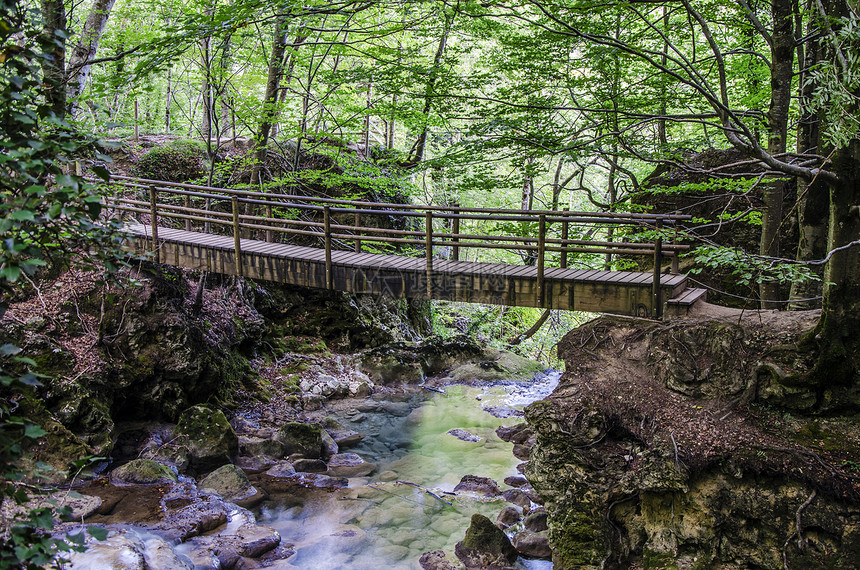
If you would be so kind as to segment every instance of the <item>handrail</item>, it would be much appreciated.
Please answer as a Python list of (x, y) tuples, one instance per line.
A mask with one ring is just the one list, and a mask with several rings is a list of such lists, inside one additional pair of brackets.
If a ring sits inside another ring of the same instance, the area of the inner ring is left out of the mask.
[[(433, 211), (435, 218), (436, 212), (450, 212), (451, 217), (464, 213), (487, 214), (497, 213), (515, 215), (519, 221), (523, 216), (533, 217), (532, 221), (538, 221), (538, 215), (555, 216), (551, 221), (562, 221), (566, 218), (578, 217), (587, 218), (602, 218), (603, 220), (617, 220), (621, 223), (628, 223), (634, 221), (655, 221), (659, 219), (666, 223), (677, 221), (684, 221), (692, 219), (692, 215), (678, 214), (612, 213), (602, 212), (540, 210), (530, 209), (526, 210), (495, 208), (484, 208), (453, 206), (441, 206), (371, 202), (309, 196), (281, 194), (222, 188), (138, 178), (116, 175), (111, 175), (110, 184), (132, 185), (143, 189), (153, 185), (160, 189), (176, 188), (208, 191), (190, 195), (200, 197), (228, 199), (232, 196), (261, 199), (265, 203), (277, 200), (292, 200), (325, 204), (339, 204), (351, 206), (343, 210), (332, 208), (332, 212), (354, 211), (358, 207), (380, 207), (384, 209), (377, 213), (392, 214), (391, 208), (395, 207), (401, 210), (397, 215), (405, 215), (410, 211)], [(302, 204), (291, 204), (296, 207), (307, 206)], [(93, 179), (94, 182), (105, 183), (100, 180)], [(423, 212), (416, 215), (423, 217)], [(186, 194), (183, 192), (174, 192), (178, 194)], [(606, 221), (600, 223), (612, 223)]]
[[(423, 247), (429, 294), (433, 271), (435, 246), (449, 247), (451, 260), (459, 262), (461, 250), (488, 249), (512, 251), (529, 256), (537, 270), (536, 292), (543, 303), (548, 252), (559, 254), (559, 267), (568, 268), (568, 258), (571, 253), (641, 255), (653, 256), (652, 297), (655, 317), (663, 316), (660, 285), (663, 257), (672, 257), (675, 270), (677, 256), (690, 246), (663, 242), (662, 227), (691, 219), (690, 215), (668, 214), (624, 214), (595, 212), (449, 207), (383, 203), (263, 193), (116, 176), (108, 183), (147, 192), (147, 197), (108, 196), (106, 206), (118, 214), (140, 214), (150, 216), (152, 247), (158, 262), (158, 226), (168, 220), (184, 223), (185, 230), (191, 231), (193, 223), (202, 223), (207, 232), (212, 225), (229, 228), (234, 240), (236, 274), (243, 275), (241, 237), (264, 231), (265, 241), (273, 241), (276, 235), (322, 239), (325, 252), (326, 288), (333, 288), (332, 250), (342, 242), (354, 242), (350, 249), (359, 254), (365, 244)], [(573, 226), (622, 226), (651, 229), (657, 232), (654, 241), (615, 241), (582, 239), (570, 233)], [(480, 227), (464, 228), (464, 222), (537, 222), (537, 236), (493, 235)], [(376, 216), (399, 217), (413, 220), (404, 230), (367, 225), (367, 218)], [(299, 213), (304, 219), (281, 218), (287, 210)], [(194, 207), (193, 200), (205, 202), (205, 208)], [(444, 227), (436, 230), (433, 223), (442, 220)], [(170, 196), (182, 199), (180, 203), (168, 201)], [(561, 229), (556, 235), (551, 233), (553, 226)], [(230, 204), (227, 212), (219, 203)], [(265, 215), (258, 215), (264, 207)]]

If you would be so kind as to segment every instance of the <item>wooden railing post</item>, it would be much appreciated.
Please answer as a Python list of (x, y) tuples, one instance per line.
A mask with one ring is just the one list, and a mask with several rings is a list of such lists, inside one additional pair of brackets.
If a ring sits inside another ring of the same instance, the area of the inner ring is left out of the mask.
[(428, 299), (432, 299), (432, 294), (433, 252), (432, 237), (433, 239), (433, 229), (432, 225), (433, 221), (432, 211), (425, 211), (425, 236), (426, 270), (426, 287)]
[[(191, 198), (189, 195), (185, 195), (184, 200), (184, 207), (190, 210), (191, 206)], [(186, 218), (185, 223), (185, 231), (191, 231), (191, 220)], [(186, 216), (190, 216), (191, 214), (190, 212), (186, 212)]]
[(331, 217), (330, 206), (326, 205), (324, 207), (324, 233), (325, 255), (325, 269), (326, 287), (329, 291), (333, 289), (332, 255), (331, 230)]
[(359, 235), (360, 219), (360, 214), (357, 210), (354, 216), (354, 224), (355, 228), (354, 233), (356, 237), (354, 243), (354, 253), (361, 253), (361, 240), (357, 236)]
[[(562, 245), (562, 249), (560, 261), (560, 268), (568, 268), (568, 258), (567, 245), (564, 241), (568, 240), (569, 234), (569, 222), (565, 214), (565, 218), (562, 223), (561, 234)], [(565, 207), (563, 210), (565, 213), (569, 211), (569, 207)]]
[(539, 214), (538, 242), (537, 269), (537, 289), (538, 305), (543, 307), (544, 301), (544, 273), (545, 257), (546, 235), (546, 218), (545, 214)]
[(155, 185), (149, 186), (150, 202), (151, 227), (152, 233), (152, 245), (156, 263), (160, 263), (160, 255), (158, 243), (157, 216), (157, 191)]
[[(273, 217), (273, 209), (271, 203), (267, 201), (266, 210), (267, 225), (272, 223)], [(267, 229), (265, 233), (265, 238), (266, 242), (272, 242), (272, 231)]]
[[(672, 253), (672, 258), (671, 273), (675, 275), (679, 274), (679, 259), (678, 250), (674, 250)], [(674, 223), (674, 228), (673, 245), (677, 245), (678, 241), (678, 223), (676, 220)]]
[[(661, 319), (663, 315), (662, 305), (661, 284), (662, 246), (662, 235), (658, 235), (655, 242), (653, 279), (652, 290), (652, 314), (656, 319)], [(662, 229), (662, 220), (657, 218), (655, 226), (658, 232)]]
[(238, 197), (234, 195), (232, 198), (232, 208), (233, 230), (234, 237), (235, 261), (235, 269), (238, 276), (243, 276), (243, 269), (241, 257), (240, 225), (239, 214), (239, 206)]
[[(452, 261), (459, 261), (460, 248), (458, 244), (460, 240), (459, 241), (460, 227), (460, 218), (458, 217), (453, 218), (452, 231), (453, 235), (452, 240), (454, 244), (452, 248)], [(459, 217), (459, 205), (456, 205), (456, 209), (454, 211), (455, 215)]]

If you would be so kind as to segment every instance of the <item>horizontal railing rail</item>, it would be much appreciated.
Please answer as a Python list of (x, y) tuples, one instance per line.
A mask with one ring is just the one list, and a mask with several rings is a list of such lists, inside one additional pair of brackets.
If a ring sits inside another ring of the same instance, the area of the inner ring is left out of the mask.
[[(660, 275), (664, 256), (672, 258), (672, 271), (677, 273), (677, 256), (689, 246), (667, 242), (667, 232), (674, 228), (673, 240), (677, 238), (679, 224), (690, 219), (690, 215), (529, 210), (398, 204), (237, 190), (112, 175), (109, 183), (116, 191), (108, 195), (106, 206), (120, 217), (131, 215), (141, 223), (148, 221), (152, 229), (153, 248), (158, 261), (158, 228), (160, 224), (184, 225), (184, 230), (218, 234), (215, 228), (224, 228), (223, 233), (233, 235), (237, 259), (241, 260), (241, 237), (255, 237), (268, 241), (281, 241), (291, 236), (322, 241), (326, 262), (327, 285), (331, 288), (331, 255), (334, 247), (359, 253), (372, 246), (378, 251), (394, 248), (402, 255), (402, 246), (413, 246), (425, 256), (428, 277), (433, 270), (434, 248), (445, 247), (448, 260), (460, 261), (461, 250), (501, 250), (513, 252), (536, 267), (539, 296), (543, 289), (548, 252), (557, 254), (558, 267), (567, 268), (572, 254), (603, 254), (653, 257), (653, 284), (654, 306), (660, 306)], [(629, 227), (634, 232), (617, 241), (588, 238), (603, 228)], [(369, 224), (370, 219), (401, 218), (401, 229)], [(584, 235), (571, 235), (579, 227)], [(517, 227), (524, 235), (513, 233)], [(241, 263), (236, 262), (241, 276)]]

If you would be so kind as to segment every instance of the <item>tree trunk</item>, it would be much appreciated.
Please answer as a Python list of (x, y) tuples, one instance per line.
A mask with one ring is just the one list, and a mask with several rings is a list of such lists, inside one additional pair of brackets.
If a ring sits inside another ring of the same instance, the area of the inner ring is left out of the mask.
[(252, 170), (250, 184), (262, 184), (262, 173), (265, 166), (269, 136), (273, 122), (276, 118), (277, 103), (280, 81), (282, 76), (284, 60), (287, 43), (287, 32), (288, 22), (286, 16), (280, 16), (276, 22), (271, 54), (269, 62), (268, 77), (263, 102), (263, 108), (256, 140), (257, 147), (255, 163)]
[(440, 73), (441, 63), (446, 49), (449, 36), (454, 18), (454, 15), (445, 14), (445, 18), (444, 27), (437, 48), (432, 67), (429, 73), (425, 89), (425, 99), (422, 114), (424, 118), (424, 126), (417, 140), (410, 151), (410, 155), (406, 162), (405, 166), (414, 166), (418, 164), (423, 160), (429, 128), (428, 125), (429, 119), (436, 93), (436, 87)]
[(165, 101), (165, 132), (169, 134), (171, 125), (171, 119), (170, 110), (172, 99), (172, 67), (168, 67), (167, 74), (167, 85)]
[[(827, 247), (829, 190), (824, 181), (818, 180), (811, 184), (806, 180), (798, 179), (797, 217), (799, 234), (799, 239), (796, 257), (798, 261), (821, 259), (826, 255)], [(800, 119), (798, 123), (797, 144), (797, 152), (801, 154), (811, 151), (821, 154), (827, 154), (827, 150), (823, 148), (818, 117), (810, 102), (815, 88), (814, 83), (808, 80), (809, 71), (819, 62), (822, 56), (818, 42), (810, 42), (797, 52), (801, 63), (801, 71), (799, 81)], [(814, 299), (822, 294), (822, 286), (821, 282), (794, 280), (791, 286), (789, 309), (794, 310), (810, 309), (821, 306), (820, 301)], [(805, 33), (813, 34), (817, 25), (814, 19), (808, 23)], [(823, 271), (822, 267), (812, 267), (820, 277)], [(804, 33), (803, 28), (798, 25), (797, 35)]]
[(211, 37), (207, 36), (200, 40), (201, 60), (201, 64), (203, 71), (203, 80), (201, 86), (201, 95), (203, 107), (200, 131), (202, 138), (207, 139), (211, 136), (211, 131), (213, 116), (212, 77)]
[(43, 88), (45, 98), (52, 112), (59, 118), (65, 118), (67, 98), (65, 69), (66, 43), (63, 35), (57, 35), (56, 31), (65, 34), (67, 27), (67, 18), (64, 2), (60, 0), (41, 0), (41, 9), (44, 25), (40, 41), (45, 52), (50, 58), (40, 59), (44, 80)]
[(96, 56), (99, 44), (115, 0), (94, 0), (86, 21), (79, 41), (71, 53), (67, 67), (68, 73), (68, 80), (67, 97), (71, 101), (70, 110), (70, 116), (74, 119), (78, 108), (78, 100), (85, 88), (89, 78), (91, 67), (90, 62)]
[[(771, 38), (771, 99), (767, 115), (769, 128), (768, 151), (770, 155), (777, 155), (785, 152), (786, 147), (788, 116), (790, 108), (795, 49), (794, 24), (792, 0), (775, 0), (771, 3), (773, 22), (773, 32)], [(781, 226), (785, 183), (780, 179), (766, 185), (763, 196), (764, 206), (760, 247), (760, 255), (778, 258), (780, 251), (779, 230)], [(776, 308), (776, 303), (766, 301), (778, 301), (780, 297), (780, 285), (778, 281), (762, 281), (759, 290), (762, 308)]]
[[(814, 373), (822, 388), (857, 381), (860, 373), (860, 282), (860, 242), (851, 247), (847, 247), (833, 254), (826, 266), (824, 274), (824, 293), (822, 315), (814, 336), (820, 352)], [(828, 236), (828, 250), (832, 251), (860, 240), (860, 215), (857, 210), (860, 203), (860, 139), (854, 139), (848, 147), (840, 150), (833, 156), (833, 170), (842, 177), (841, 183), (830, 185), (830, 220)]]

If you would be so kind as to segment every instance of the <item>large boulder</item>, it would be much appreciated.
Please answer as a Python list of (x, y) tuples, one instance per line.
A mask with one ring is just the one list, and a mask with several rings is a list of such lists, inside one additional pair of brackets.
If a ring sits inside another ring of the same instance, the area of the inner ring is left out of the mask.
[(231, 462), (238, 451), (238, 438), (223, 412), (215, 410), (203, 405), (196, 405), (184, 411), (179, 418), (175, 433), (178, 437), (183, 437), (190, 454), (190, 468), (196, 472), (203, 472)]
[(233, 502), (242, 501), (256, 495), (257, 491), (249, 481), (247, 476), (242, 469), (232, 464), (228, 464), (218, 468), (200, 481), (198, 485), (201, 490), (212, 490), (226, 500)]
[(325, 459), (337, 452), (337, 445), (328, 433), (318, 424), (311, 424), (296, 422), (288, 422), (276, 434), (275, 439), (284, 446), (285, 455), (298, 454), (306, 458), (315, 459)]
[(455, 545), (455, 554), (469, 570), (500, 570), (510, 568), (518, 557), (517, 551), (503, 531), (496, 526), (490, 519), (483, 515), (477, 513), (472, 516), (470, 525), (463, 540)]
[(110, 476), (111, 482), (115, 484), (146, 484), (167, 483), (176, 482), (178, 479), (176, 474), (168, 467), (155, 461), (147, 459), (135, 459), (113, 470)]

